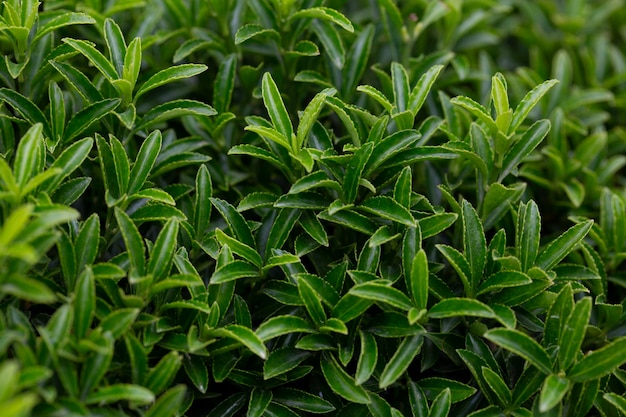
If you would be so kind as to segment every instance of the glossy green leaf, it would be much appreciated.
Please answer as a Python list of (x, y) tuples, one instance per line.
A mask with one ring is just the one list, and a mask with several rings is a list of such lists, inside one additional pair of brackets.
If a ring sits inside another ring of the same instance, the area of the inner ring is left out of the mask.
[(164, 391), (170, 386), (173, 379), (176, 375), (182, 364), (182, 358), (181, 354), (175, 351), (170, 351), (158, 361), (158, 362), (149, 372), (146, 377), (145, 387), (149, 389), (154, 393), (158, 395)]
[(277, 86), (269, 72), (263, 75), (262, 86), (262, 90), (263, 100), (273, 125), (287, 140), (290, 144), (293, 133), (293, 126), (288, 112), (287, 111)]
[(125, 384), (114, 384), (99, 389), (95, 392), (88, 395), (84, 400), (84, 404), (99, 404), (100, 406), (107, 404), (123, 401), (131, 401), (139, 404), (146, 405), (152, 403), (154, 400), (154, 394), (149, 390), (139, 385)]
[(410, 310), (413, 306), (409, 298), (402, 292), (388, 285), (377, 282), (367, 282), (353, 286), (348, 293), (358, 297), (378, 302), (384, 303), (403, 310)]
[(509, 329), (501, 329), (499, 328), (490, 330), (483, 336), (490, 341), (522, 357), (543, 372), (547, 374), (551, 372), (552, 365), (549, 357), (545, 350), (533, 339), (529, 336), (517, 330)]
[(574, 362), (578, 355), (583, 341), (585, 337), (586, 329), (589, 322), (592, 307), (591, 298), (585, 297), (576, 303), (562, 329), (559, 339), (559, 347), (558, 358), (561, 370), (566, 370)]
[(464, 254), (468, 262), (471, 269), (471, 283), (472, 293), (477, 288), (478, 284), (481, 280), (486, 260), (486, 253), (487, 247), (483, 227), (476, 211), (468, 201), (464, 200), (462, 206)]
[(423, 239), (438, 235), (440, 233), (444, 230), (451, 226), (455, 222), (458, 217), (456, 213), (439, 213), (441, 214), (436, 214), (423, 218), (418, 221)]
[(357, 385), (361, 385), (367, 381), (372, 375), (376, 367), (378, 359), (378, 348), (375, 337), (370, 333), (362, 331), (359, 331), (360, 343), (360, 350), (355, 377), (355, 381)]
[(305, 319), (295, 316), (290, 316), (286, 315), (284, 316), (275, 316), (265, 321), (257, 328), (256, 333), (261, 340), (266, 341), (284, 335), (294, 333), (311, 333), (315, 331), (315, 328)]
[(586, 355), (579, 361), (571, 367), (567, 374), (568, 378), (575, 382), (585, 382), (602, 377), (614, 371), (626, 361), (623, 352), (626, 347), (626, 338), (618, 338), (605, 346)]
[(393, 89), (395, 110), (399, 113), (407, 110), (409, 102), (410, 87), (409, 86), (409, 78), (405, 68), (400, 64), (396, 62), (392, 62), (391, 67), (391, 76), (393, 84)]
[(309, 315), (313, 321), (319, 325), (326, 321), (326, 314), (324, 310), (319, 296), (305, 279), (298, 279), (297, 281), (298, 291), (301, 299)]
[(250, 395), (246, 417), (261, 417), (265, 412), (268, 406), (273, 399), (273, 395), (272, 391), (265, 390), (257, 388), (255, 388), (251, 391)]
[(107, 18), (104, 23), (104, 36), (111, 60), (112, 63), (117, 73), (117, 78), (123, 77), (124, 61), (127, 50), (125, 39), (121, 29), (115, 21), (109, 18)]
[(63, 42), (67, 43), (74, 49), (86, 57), (91, 63), (107, 80), (111, 82), (119, 78), (118, 77), (115, 66), (99, 51), (89, 42), (83, 40), (67, 38), (62, 38)]
[(545, 119), (536, 122), (530, 127), (523, 134), (511, 148), (504, 155), (502, 163), (502, 169), (499, 176), (499, 181), (501, 181), (519, 165), (541, 142), (547, 135), (550, 130), (551, 125), (549, 120)]
[(162, 70), (153, 75), (145, 82), (141, 85), (135, 94), (134, 99), (135, 103), (139, 97), (152, 90), (166, 84), (195, 76), (207, 70), (207, 66), (200, 64), (180, 64), (182, 65), (173, 66)]
[(218, 113), (223, 113), (227, 111), (230, 106), (235, 82), (235, 73), (237, 65), (236, 56), (235, 54), (231, 54), (221, 61), (219, 67), (217, 75), (214, 84), (213, 105)]
[(294, 369), (310, 356), (310, 352), (294, 348), (286, 347), (271, 351), (263, 366), (263, 375), (265, 380), (267, 380), (284, 374)]
[(273, 391), (273, 400), (288, 407), (315, 414), (324, 414), (335, 410), (335, 407), (328, 401), (316, 395), (301, 390), (290, 388), (279, 388)]
[(141, 277), (145, 272), (145, 248), (142, 237), (133, 221), (132, 221), (128, 215), (118, 208), (115, 208), (115, 216), (121, 233), (128, 252), (131, 265)]
[(83, 339), (86, 335), (91, 326), (95, 311), (96, 305), (96, 297), (95, 282), (92, 270), (89, 268), (85, 268), (80, 275), (76, 283), (74, 305), (74, 334), (77, 340)]
[(442, 318), (460, 316), (471, 316), (489, 318), (494, 318), (495, 314), (491, 308), (478, 300), (466, 298), (449, 298), (441, 301), (432, 307), (428, 312), (428, 316), (434, 318)]
[(157, 281), (163, 278), (168, 274), (171, 267), (174, 252), (177, 247), (177, 238), (179, 227), (179, 221), (176, 219), (169, 219), (159, 234), (154, 244), (154, 246), (150, 254), (150, 258), (146, 268), (146, 272), (153, 275)]
[(354, 380), (337, 362), (334, 356), (330, 354), (324, 354), (320, 359), (320, 366), (325, 379), (333, 392), (349, 401), (356, 403), (365, 404), (369, 403), (370, 401), (368, 394), (363, 388), (356, 384)]
[(130, 172), (130, 179), (128, 187), (128, 193), (133, 194), (141, 190), (153, 167), (161, 150), (162, 142), (161, 131), (155, 130), (144, 140), (140, 148), (135, 161)]
[(92, 17), (84, 13), (66, 12), (48, 21), (43, 25), (39, 26), (32, 41), (33, 44), (40, 40), (46, 35), (59, 29), (66, 26), (82, 24), (95, 24), (96, 22)]
[(342, 38), (334, 26), (327, 21), (317, 19), (313, 21), (312, 26), (316, 34), (335, 67), (339, 69), (343, 69), (345, 62), (345, 50)]
[(545, 270), (549, 270), (569, 254), (585, 237), (590, 230), (593, 224), (592, 219), (575, 225), (571, 227), (565, 232), (555, 239), (541, 251), (536, 262), (537, 266)]
[(163, 393), (147, 411), (144, 415), (144, 417), (173, 417), (177, 414), (183, 403), (185, 397), (186, 389), (185, 385), (176, 385)]
[(419, 387), (424, 397), (430, 400), (434, 400), (444, 389), (449, 389), (451, 394), (451, 402), (454, 403), (460, 402), (470, 397), (476, 392), (475, 388), (455, 380), (435, 377), (420, 379), (415, 385)]
[(212, 331), (213, 334), (217, 336), (221, 336), (230, 338), (242, 344), (246, 347), (253, 353), (260, 357), (262, 359), (266, 359), (268, 352), (261, 339), (249, 328), (239, 325), (232, 324)]
[(524, 121), (530, 112), (540, 100), (553, 86), (560, 81), (553, 79), (552, 80), (548, 80), (540, 84), (527, 93), (514, 111), (509, 129), (509, 133), (513, 133)]
[(443, 417), (448, 416), (449, 411), (451, 406), (451, 395), (450, 391), (447, 387), (436, 397), (431, 406), (429, 417)]
[(473, 294), (471, 283), (472, 270), (464, 255), (454, 248), (446, 245), (436, 245), (436, 247), (442, 254), (450, 264), (454, 268), (462, 282), (465, 289), (466, 294), (471, 295)]
[(246, 24), (238, 29), (235, 35), (235, 45), (238, 45), (254, 37), (262, 35), (269, 35), (275, 37), (279, 37), (278, 32), (272, 29), (267, 29), (260, 25), (256, 24)]
[(120, 99), (104, 99), (104, 100), (96, 102), (84, 108), (73, 115), (66, 126), (64, 135), (63, 142), (68, 142), (80, 135), (93, 124), (112, 111), (120, 104)]
[(381, 374), (379, 382), (379, 386), (384, 389), (392, 384), (400, 378), (408, 368), (415, 357), (420, 353), (424, 341), (422, 333), (412, 336), (406, 337), (399, 346), (391, 358), (385, 366)]
[(242, 278), (258, 277), (259, 272), (258, 268), (247, 262), (238, 260), (229, 263), (220, 268), (217, 269), (210, 279), (210, 284), (220, 284)]
[(511, 401), (512, 396), (511, 391), (502, 378), (499, 374), (490, 368), (483, 366), (481, 369), (483, 377), (491, 389), (496, 395), (500, 401), (503, 406), (507, 406)]
[(539, 400), (539, 410), (544, 413), (554, 408), (558, 404), (559, 404), (568, 391), (571, 385), (570, 380), (555, 374), (550, 374), (545, 380), (540, 393)]
[(223, 200), (215, 198), (210, 198), (211, 202), (220, 213), (226, 222), (237, 240), (252, 248), (256, 247), (253, 236), (247, 223), (243, 216), (231, 205), (227, 202)]
[(171, 119), (189, 115), (194, 116), (211, 116), (217, 113), (214, 108), (207, 104), (194, 100), (182, 99), (178, 99), (154, 107), (145, 114), (137, 123), (134, 128), (135, 132), (141, 130), (158, 123)]
[(409, 100), (407, 108), (412, 112), (414, 117), (422, 107), (437, 78), (444, 67), (443, 65), (434, 65), (420, 77), (417, 83), (410, 93)]

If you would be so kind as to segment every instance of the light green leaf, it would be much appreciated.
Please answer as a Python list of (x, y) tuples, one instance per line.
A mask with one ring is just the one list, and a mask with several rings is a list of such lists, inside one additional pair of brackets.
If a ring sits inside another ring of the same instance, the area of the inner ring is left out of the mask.
[(559, 404), (568, 391), (571, 385), (570, 381), (568, 379), (555, 374), (550, 374), (545, 380), (540, 392), (539, 401), (539, 411), (543, 413), (547, 412)]
[(603, 347), (588, 354), (575, 364), (572, 367), (567, 373), (568, 378), (575, 382), (585, 382), (600, 378), (614, 371), (621, 365), (626, 362), (626, 358), (623, 353), (626, 348), (626, 337), (622, 337), (615, 340)]
[(86, 57), (110, 83), (119, 78), (115, 66), (99, 51), (89, 42), (83, 40), (67, 38), (63, 38), (62, 41), (69, 45), (74, 49)]
[(553, 79), (552, 80), (548, 80), (540, 84), (526, 94), (514, 111), (509, 129), (509, 133), (513, 133), (524, 121), (530, 112), (536, 105), (539, 101), (553, 86), (560, 81)]
[(362, 298), (391, 305), (392, 306), (407, 311), (414, 307), (413, 305), (408, 297), (402, 292), (388, 285), (377, 282), (368, 282), (356, 285), (351, 288), (348, 293), (356, 296)]
[(218, 336), (228, 337), (237, 341), (247, 347), (250, 351), (258, 356), (262, 359), (266, 359), (268, 352), (262, 341), (251, 329), (240, 325), (232, 325), (228, 325), (228, 326), (211, 331), (211, 334)]
[(161, 70), (152, 76), (140, 86), (134, 97), (134, 102), (136, 103), (139, 97), (152, 90), (166, 84), (195, 76), (207, 70), (207, 66), (202, 64), (182, 64)]

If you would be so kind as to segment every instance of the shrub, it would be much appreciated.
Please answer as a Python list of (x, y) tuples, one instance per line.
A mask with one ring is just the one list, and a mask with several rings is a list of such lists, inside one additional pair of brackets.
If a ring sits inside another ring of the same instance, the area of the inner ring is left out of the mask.
[(434, 1), (212, 0), (60, 1), (6, 0), (1, 7), (0, 116), (0, 404), (4, 416), (294, 416), (316, 414), (335, 416), (615, 416), (626, 412), (623, 265), (626, 241), (624, 179), (626, 59), (619, 46), (624, 43), (624, 1)]

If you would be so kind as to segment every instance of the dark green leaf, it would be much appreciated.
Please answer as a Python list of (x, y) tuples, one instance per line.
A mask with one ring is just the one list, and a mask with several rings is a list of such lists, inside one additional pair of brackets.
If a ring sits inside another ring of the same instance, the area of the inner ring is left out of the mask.
[(104, 100), (96, 102), (84, 108), (72, 116), (65, 129), (63, 142), (68, 142), (75, 138), (97, 121), (115, 109), (120, 103), (120, 99), (104, 99)]
[(538, 368), (543, 372), (547, 374), (551, 372), (552, 365), (549, 357), (545, 350), (533, 339), (527, 335), (517, 330), (509, 329), (494, 329), (485, 333), (484, 337), (502, 347), (522, 357)]
[(588, 354), (571, 367), (567, 374), (568, 378), (575, 382), (584, 382), (603, 377), (603, 376), (614, 371), (626, 361), (626, 357), (622, 354), (626, 348), (626, 338), (622, 337), (613, 341), (605, 346)]
[(552, 409), (559, 404), (565, 395), (569, 390), (571, 384), (569, 380), (563, 377), (551, 373), (545, 380), (540, 393), (539, 402), (539, 410), (544, 413)]
[(542, 250), (536, 262), (537, 266), (545, 270), (549, 270), (570, 253), (584, 238), (590, 230), (593, 224), (592, 219), (575, 225), (570, 228), (549, 244), (546, 248)]
[(536, 122), (532, 125), (506, 153), (503, 158), (502, 169), (498, 180), (501, 181), (512, 171), (517, 167), (517, 165), (533, 151), (545, 137), (548, 133), (551, 125), (549, 120), (544, 119)]
[(320, 364), (322, 372), (326, 381), (332, 390), (338, 395), (349, 401), (356, 403), (366, 404), (370, 402), (368, 394), (363, 388), (356, 384), (354, 380), (337, 362), (334, 356), (330, 354), (324, 354), (320, 359)]
[(385, 366), (380, 376), (379, 385), (381, 389), (388, 387), (404, 374), (415, 357), (421, 350), (424, 340), (422, 334), (417, 334), (405, 338), (391, 358)]

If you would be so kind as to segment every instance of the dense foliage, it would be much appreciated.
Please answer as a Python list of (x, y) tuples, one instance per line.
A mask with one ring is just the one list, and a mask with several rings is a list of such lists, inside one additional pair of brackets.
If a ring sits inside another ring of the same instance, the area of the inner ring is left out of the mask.
[(50, 0), (5, 0), (0, 7), (0, 249), (0, 414), (6, 417), (101, 416), (377, 416), (615, 416), (626, 413), (626, 310), (626, 201), (624, 168), (626, 164), (626, 4), (624, 0)]

